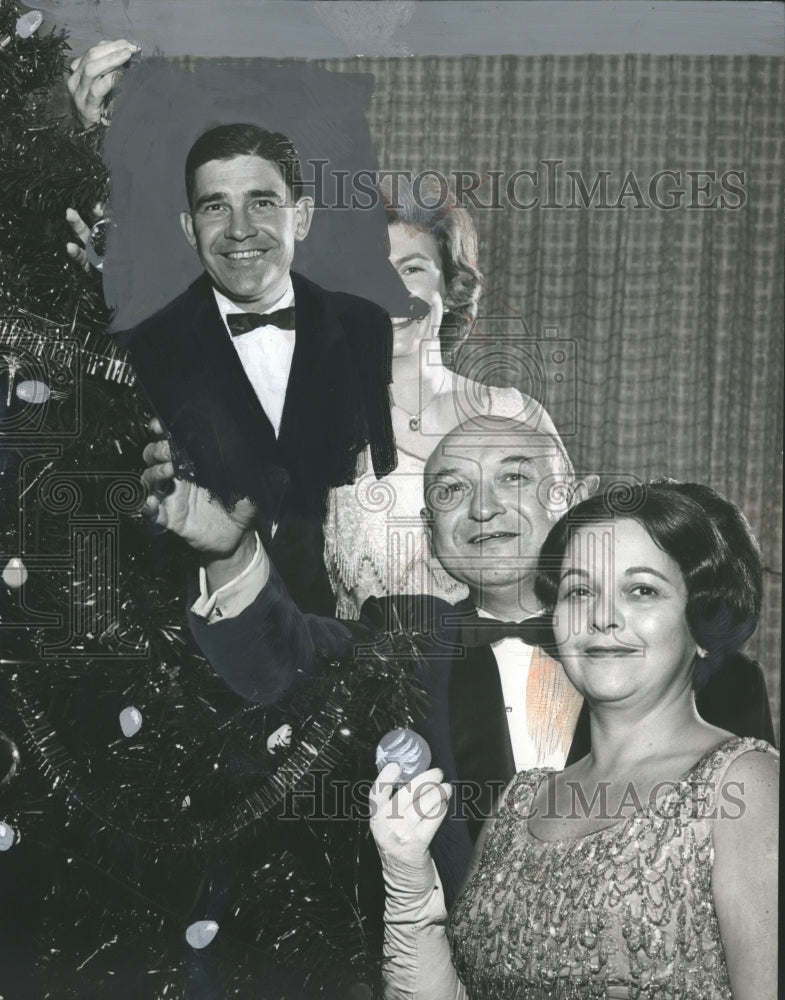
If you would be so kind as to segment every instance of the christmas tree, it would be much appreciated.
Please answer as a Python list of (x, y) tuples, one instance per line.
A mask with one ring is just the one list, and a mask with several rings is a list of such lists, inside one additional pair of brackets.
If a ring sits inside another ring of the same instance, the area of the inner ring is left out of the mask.
[(9, 39), (0, 52), (0, 175), (4, 179), (0, 209), (0, 296), (4, 315), (21, 308), (79, 332), (83, 337), (104, 326), (108, 318), (95, 276), (74, 268), (62, 249), (68, 234), (65, 218), (66, 207), (74, 207), (87, 218), (90, 209), (105, 191), (106, 173), (100, 156), (101, 130), (78, 131), (70, 120), (53, 120), (49, 115), (51, 89), (62, 85), (67, 68), (68, 44), (64, 33), (35, 31), (28, 37), (21, 36), (16, 26), (21, 19), (17, 4), (2, 0), (0, 7), (0, 42)]
[(362, 661), (326, 664), (320, 677), (271, 709), (242, 701), (225, 687), (192, 645), (184, 615), (185, 580), (195, 570), (178, 540), (151, 536), (138, 514), (144, 495), (138, 478), (149, 408), (107, 326), (98, 271), (85, 272), (65, 256), (67, 207), (85, 216), (106, 193), (107, 180), (100, 154), (103, 128), (82, 131), (70, 120), (49, 117), (50, 94), (67, 72), (68, 44), (63, 34), (32, 31), (13, 2), (0, 0), (0, 156), (3, 184), (0, 217), (0, 567), (4, 567), (0, 596), (0, 994), (13, 997), (258, 998), (371, 996), (379, 984), (381, 878), (368, 830), (361, 779), (369, 777), (375, 743), (385, 730), (408, 721), (413, 694), (405, 664), (414, 654), (403, 639)]

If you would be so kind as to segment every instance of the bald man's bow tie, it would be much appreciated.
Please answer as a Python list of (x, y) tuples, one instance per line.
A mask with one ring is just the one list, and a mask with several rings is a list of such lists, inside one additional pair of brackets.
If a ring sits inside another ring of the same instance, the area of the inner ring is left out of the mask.
[(226, 319), (228, 327), (233, 337), (241, 335), (263, 326), (273, 325), (281, 329), (293, 330), (295, 326), (295, 311), (294, 306), (285, 308), (262, 314), (253, 312), (235, 313), (227, 314)]
[(520, 623), (499, 621), (495, 619), (476, 616), (460, 620), (460, 634), (462, 644), (468, 647), (489, 645), (500, 640), (513, 637), (533, 646), (548, 645), (552, 638), (551, 626), (552, 620), (550, 616), (543, 615), (528, 619)]

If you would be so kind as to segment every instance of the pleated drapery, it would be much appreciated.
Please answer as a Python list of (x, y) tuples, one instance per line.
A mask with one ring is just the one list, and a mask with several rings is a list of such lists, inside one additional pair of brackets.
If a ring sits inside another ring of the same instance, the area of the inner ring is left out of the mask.
[[(666, 475), (709, 484), (742, 506), (760, 542), (766, 566), (764, 613), (748, 651), (763, 663), (777, 721), (779, 717), (783, 356), (783, 58), (759, 56), (665, 56), (629, 55), (373, 58), (322, 62), (333, 70), (373, 73), (376, 92), (367, 113), (381, 169), (442, 172), (474, 171), (487, 179), (473, 194), (484, 206), (492, 202), (490, 172), (501, 172), (500, 209), (468, 206), (480, 236), (480, 264), (485, 284), (476, 333), (491, 339), (528, 335), (545, 346), (544, 397), (578, 470), (601, 473), (607, 483), (631, 474), (643, 478)], [(589, 195), (593, 181), (605, 174), (608, 207), (598, 207), (601, 190), (585, 200), (569, 171), (579, 174)], [(521, 176), (513, 192), (521, 205), (539, 197), (537, 208), (517, 208), (506, 198), (505, 181), (522, 169), (538, 177)], [(676, 198), (676, 208), (656, 207), (649, 187), (663, 170), (655, 195), (663, 205)], [(567, 342), (561, 367), (552, 363), (554, 341)], [(522, 366), (517, 382), (524, 391), (531, 389)]]

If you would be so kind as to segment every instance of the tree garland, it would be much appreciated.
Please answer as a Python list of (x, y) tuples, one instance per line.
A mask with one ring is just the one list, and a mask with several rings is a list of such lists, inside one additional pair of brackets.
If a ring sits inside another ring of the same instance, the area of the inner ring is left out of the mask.
[(151, 537), (137, 516), (143, 497), (137, 480), (149, 411), (106, 328), (108, 317), (95, 273), (86, 275), (65, 256), (67, 206), (85, 216), (106, 191), (100, 129), (83, 132), (48, 116), (51, 90), (63, 81), (68, 44), (62, 33), (16, 35), (17, 5), (0, 0), (0, 38), (11, 37), (0, 53), (0, 170), (4, 187), (0, 218), (0, 569), (21, 556), (26, 581), (0, 590), (0, 995), (38, 1000), (103, 997), (159, 1000), (249, 998), (370, 997), (380, 988), (381, 878), (365, 815), (376, 741), (387, 729), (408, 724), (418, 692), (410, 674), (417, 650), (401, 635), (359, 662), (324, 664), (319, 678), (270, 710), (240, 700), (217, 678), (193, 646), (184, 616), (185, 579), (194, 571), (190, 556), (176, 538)]

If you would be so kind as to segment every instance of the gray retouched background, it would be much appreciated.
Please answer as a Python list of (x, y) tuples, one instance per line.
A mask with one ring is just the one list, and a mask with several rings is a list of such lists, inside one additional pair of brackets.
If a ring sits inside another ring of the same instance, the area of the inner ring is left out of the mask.
[(713, 0), (431, 0), (170, 0), (43, 0), (34, 5), (47, 15), (49, 23), (67, 27), (76, 53), (103, 39), (125, 37), (137, 41), (149, 55), (157, 47), (167, 56), (340, 58), (364, 56), (621, 53), (677, 54), (779, 54), (782, 50), (785, 14), (782, 3)]
[[(187, 152), (196, 137), (210, 126), (247, 121), (286, 134), (293, 140), (303, 162), (305, 179), (315, 175), (314, 159), (330, 161), (320, 173), (324, 181), (322, 202), (336, 205), (336, 181), (329, 171), (377, 170), (377, 162), (364, 112), (373, 91), (373, 78), (366, 73), (336, 73), (301, 62), (275, 62), (267, 60), (169, 60), (153, 58), (129, 70), (114, 106), (112, 125), (105, 137), (104, 154), (111, 176), (110, 213), (116, 227), (109, 237), (103, 275), (105, 301), (115, 312), (112, 328), (116, 331), (129, 328), (164, 306), (203, 271), (197, 256), (189, 246), (180, 227), (179, 213), (187, 209), (183, 170)], [(293, 267), (330, 290), (347, 291), (371, 299), (395, 315), (405, 315), (409, 306), (406, 291), (389, 262), (385, 215), (381, 204), (369, 209), (316, 209), (309, 236), (297, 245)]]

